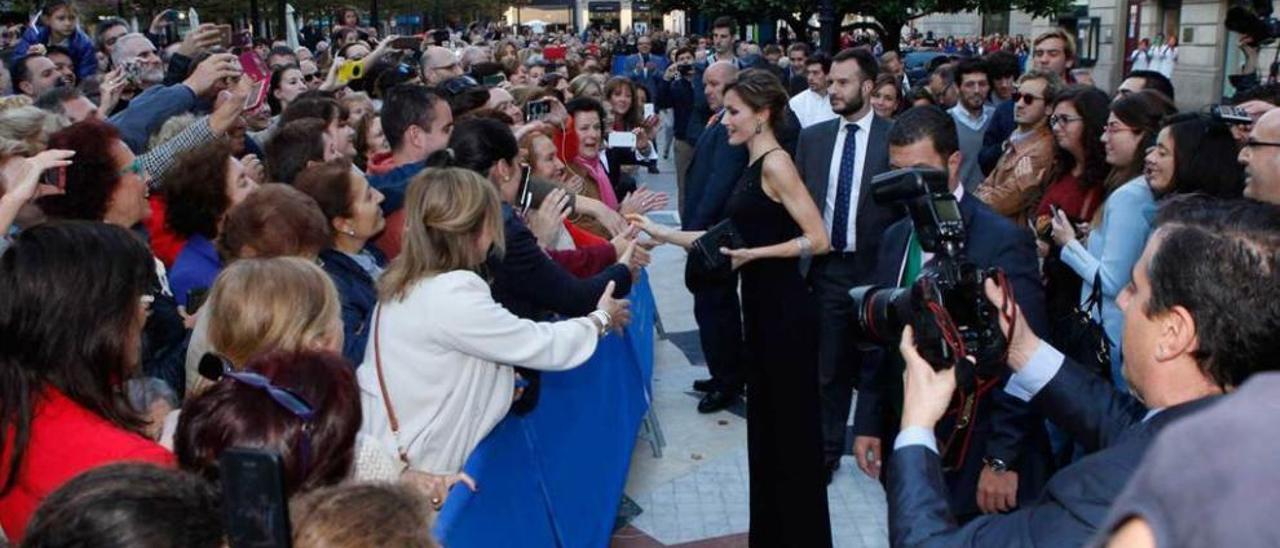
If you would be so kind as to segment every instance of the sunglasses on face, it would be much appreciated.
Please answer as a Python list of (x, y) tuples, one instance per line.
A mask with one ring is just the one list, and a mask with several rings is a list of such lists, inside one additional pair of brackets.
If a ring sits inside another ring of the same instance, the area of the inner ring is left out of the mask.
[(235, 371), (230, 361), (215, 353), (207, 352), (201, 359), (198, 366), (199, 375), (213, 381), (231, 380), (247, 386), (265, 391), (274, 402), (304, 423), (301, 437), (302, 473), (304, 477), (309, 467), (309, 462), (311, 455), (311, 445), (310, 432), (311, 422), (315, 417), (315, 410), (306, 400), (289, 390), (275, 385), (263, 375), (248, 371)]
[(1015, 103), (1020, 101), (1024, 104), (1029, 106), (1034, 104), (1038, 100), (1042, 100), (1045, 98), (1029, 94), (1015, 91), (1011, 94), (1011, 98)]
[(308, 82), (317, 81), (322, 79), (318, 72), (314, 73), (303, 75), (304, 81)]

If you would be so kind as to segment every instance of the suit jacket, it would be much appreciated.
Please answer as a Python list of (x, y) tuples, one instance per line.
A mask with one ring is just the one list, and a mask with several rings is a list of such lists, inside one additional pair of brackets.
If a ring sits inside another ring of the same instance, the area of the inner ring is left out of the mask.
[[(874, 176), (889, 170), (888, 147), (887, 136), (893, 122), (877, 116), (873, 116), (858, 200), (855, 211), (856, 235), (855, 260), (866, 265), (868, 275), (878, 255), (882, 240), (879, 236), (891, 225), (903, 217), (904, 210), (896, 206), (876, 204), (871, 197), (871, 181)], [(837, 135), (843, 122), (842, 117), (813, 125), (800, 131), (794, 157), (796, 166), (819, 211), (825, 213), (824, 209), (830, 180), (829, 176)], [(819, 269), (825, 262), (820, 259), (814, 265)]]
[[(986, 456), (1001, 458), (1019, 472), (1019, 501), (1028, 501), (1036, 495), (1051, 471), (1050, 449), (1042, 417), (1027, 404), (997, 388), (979, 400), (966, 459), (947, 477), (953, 512), (962, 516), (977, 514), (976, 485)], [(1015, 226), (969, 193), (958, 203), (968, 234), (966, 249), (968, 259), (980, 267), (1001, 267), (1012, 285), (1015, 297), (1033, 331), (1045, 337), (1048, 332), (1048, 323), (1034, 240), (1030, 232)], [(881, 348), (865, 357), (854, 415), (854, 435), (880, 437), (888, 446), (896, 435), (902, 386), (901, 382), (902, 360), (896, 349)], [(878, 286), (901, 287), (909, 239), (913, 229), (910, 218), (904, 218), (885, 231), (872, 282)], [(946, 439), (954, 429), (953, 417), (941, 421), (935, 433), (939, 439)]]
[(1092, 453), (1054, 474), (1037, 500), (1009, 514), (984, 515), (958, 528), (948, 508), (938, 455), (922, 445), (912, 445), (895, 452), (889, 460), (889, 525), (892, 546), (1051, 546), (1078, 547), (1086, 544), (1106, 519), (1108, 508), (1133, 474), (1157, 433), (1168, 425), (1210, 405), (1219, 398), (1204, 398), (1165, 409), (1144, 422), (1147, 411), (1137, 400), (1067, 359), (1053, 379), (1030, 401), (1034, 406), (1088, 448)]
[(645, 69), (641, 54), (637, 53), (627, 57), (624, 63), (625, 75), (637, 84), (645, 88), (650, 102), (655, 102), (658, 94), (658, 84), (662, 79), (663, 73), (666, 69), (668, 64), (664, 57), (655, 53), (650, 53), (649, 58), (654, 67), (646, 72), (641, 69)]
[(808, 89), (807, 75), (805, 73), (805, 67), (801, 67), (797, 71), (795, 67), (790, 66), (782, 72), (784, 72), (784, 77), (782, 81), (787, 88), (789, 96), (793, 96)]
[(702, 131), (696, 142), (692, 160), (686, 172), (685, 200), (681, 205), (682, 229), (687, 230), (704, 230), (725, 218), (728, 201), (747, 164), (748, 152), (743, 145), (729, 145), (727, 129), (722, 124), (716, 123)]

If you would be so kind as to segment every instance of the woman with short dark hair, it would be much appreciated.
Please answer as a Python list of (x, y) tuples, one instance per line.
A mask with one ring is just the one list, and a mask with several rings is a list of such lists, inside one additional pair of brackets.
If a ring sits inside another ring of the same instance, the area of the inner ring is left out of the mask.
[(22, 539), (29, 517), (45, 496), (79, 473), (99, 465), (122, 460), (138, 460), (170, 465), (173, 458), (169, 452), (140, 434), (144, 422), (118, 393), (119, 384), (138, 371), (142, 333), (150, 302), (154, 260), (142, 242), (124, 228), (97, 222), (54, 222), (23, 230), (0, 260), (0, 356), (0, 429), (6, 435), (0, 459), (0, 525), (11, 539)]
[(217, 141), (181, 154), (165, 184), (166, 224), (176, 234), (187, 240), (175, 260), (169, 275), (170, 287), (178, 304), (193, 313), (188, 297), (202, 290), (207, 290), (222, 267), (222, 261), (214, 246), (227, 211), (240, 202), (258, 185), (248, 178), (240, 161), (231, 156), (231, 146), (225, 141)]

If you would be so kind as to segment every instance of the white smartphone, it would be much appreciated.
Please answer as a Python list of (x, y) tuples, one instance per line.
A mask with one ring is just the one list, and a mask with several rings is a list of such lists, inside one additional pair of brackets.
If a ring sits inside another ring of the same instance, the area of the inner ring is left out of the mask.
[(635, 148), (637, 144), (637, 139), (634, 133), (628, 132), (610, 131), (608, 138), (608, 146), (611, 148)]
[(643, 115), (646, 120), (653, 116), (654, 116), (655, 112), (653, 103), (645, 103), (643, 106)]

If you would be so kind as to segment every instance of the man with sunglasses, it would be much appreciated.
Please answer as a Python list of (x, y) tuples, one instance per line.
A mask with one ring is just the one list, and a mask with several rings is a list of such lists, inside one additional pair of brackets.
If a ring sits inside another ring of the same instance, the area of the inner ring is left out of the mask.
[(1244, 165), (1246, 175), (1244, 196), (1257, 201), (1280, 204), (1280, 109), (1273, 109), (1262, 115), (1254, 125), (1248, 137), (1241, 148), (1238, 157), (1239, 162)]
[(1049, 101), (1063, 85), (1056, 74), (1032, 69), (1019, 78), (1018, 86), (1011, 96), (1014, 107), (1015, 130), (1004, 144), (1004, 151), (993, 170), (974, 193), (997, 212), (1014, 222), (1016, 226), (1024, 226), (1029, 213), (1038, 205), (1045, 178), (1052, 169), (1055, 159), (1055, 140), (1048, 126)]
[(305, 60), (300, 62), (300, 70), (304, 81), (309, 91), (313, 91), (318, 90), (324, 81), (325, 75), (321, 74), (317, 64), (311, 60)]

